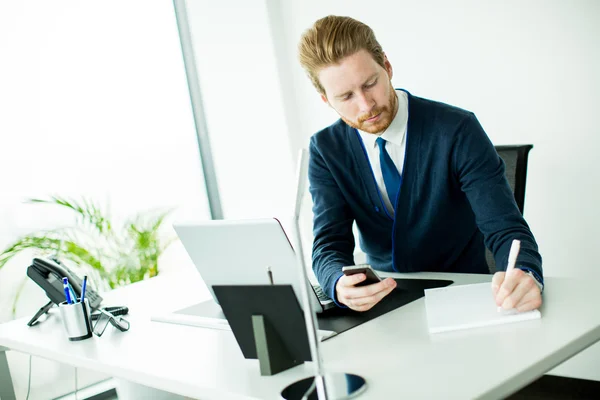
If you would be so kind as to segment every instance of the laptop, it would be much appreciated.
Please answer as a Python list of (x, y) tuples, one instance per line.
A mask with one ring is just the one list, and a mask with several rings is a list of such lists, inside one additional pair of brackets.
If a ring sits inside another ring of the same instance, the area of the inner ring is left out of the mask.
[[(172, 313), (151, 316), (153, 321), (165, 322), (230, 330), (212, 288), (213, 285), (261, 285), (270, 284), (272, 279), (274, 284), (290, 284), (302, 306), (300, 279), (295, 252), (280, 222), (274, 218), (249, 220), (211, 220), (198, 223), (175, 223), (174, 228), (183, 245), (208, 288), (212, 297), (211, 301), (200, 303)], [(320, 286), (309, 283), (310, 299), (313, 310), (318, 313), (336, 307), (332, 299), (325, 295)]]
[[(191, 224), (175, 224), (174, 228), (190, 257), (210, 291), (214, 301), (217, 302), (212, 285), (259, 285), (270, 284), (271, 277), (274, 284), (288, 284), (292, 286), (300, 303), (302, 303), (300, 280), (296, 257), (292, 246), (280, 222), (274, 218), (248, 220), (214, 220)], [(335, 307), (333, 300), (326, 296), (318, 285), (310, 284), (312, 307), (317, 313)]]

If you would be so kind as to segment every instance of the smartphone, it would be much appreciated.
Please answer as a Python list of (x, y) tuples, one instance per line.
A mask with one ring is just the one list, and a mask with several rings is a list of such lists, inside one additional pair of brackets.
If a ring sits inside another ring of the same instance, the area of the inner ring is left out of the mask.
[(346, 266), (342, 267), (342, 272), (346, 275), (351, 275), (359, 273), (363, 273), (366, 275), (366, 279), (355, 286), (363, 286), (379, 282), (381, 281), (381, 279), (372, 268), (369, 264), (358, 264), (360, 265)]

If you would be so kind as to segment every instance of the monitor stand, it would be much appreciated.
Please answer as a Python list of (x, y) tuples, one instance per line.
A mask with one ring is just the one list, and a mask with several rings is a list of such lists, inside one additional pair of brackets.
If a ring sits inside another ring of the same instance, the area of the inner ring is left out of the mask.
[[(357, 375), (344, 373), (325, 373), (323, 377), (327, 395), (327, 399), (343, 400), (355, 398), (360, 395), (366, 390), (367, 386), (366, 380)], [(281, 393), (281, 397), (286, 400), (320, 400), (316, 390), (316, 381), (317, 377), (313, 376), (303, 379), (287, 386)]]

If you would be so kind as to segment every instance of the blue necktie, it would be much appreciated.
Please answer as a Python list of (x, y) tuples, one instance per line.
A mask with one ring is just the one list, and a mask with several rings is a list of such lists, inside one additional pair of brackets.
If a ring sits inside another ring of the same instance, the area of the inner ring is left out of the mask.
[(395, 207), (396, 198), (400, 189), (401, 181), (401, 176), (391, 158), (385, 148), (386, 141), (380, 137), (375, 140), (379, 147), (380, 153), (380, 165), (386, 189), (389, 199), (393, 207)]

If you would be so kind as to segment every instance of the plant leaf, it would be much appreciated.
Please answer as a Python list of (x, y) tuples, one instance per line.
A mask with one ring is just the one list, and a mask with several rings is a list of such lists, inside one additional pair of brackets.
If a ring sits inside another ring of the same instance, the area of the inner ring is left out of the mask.
[(26, 202), (33, 203), (37, 203), (52, 204), (64, 207), (76, 212), (84, 222), (91, 225), (97, 229), (99, 233), (106, 233), (112, 231), (112, 225), (109, 219), (102, 215), (100, 208), (87, 198), (82, 198), (82, 205), (73, 200), (57, 196), (50, 196), (50, 199), (31, 198)]
[(99, 206), (90, 199), (83, 197), (78, 201), (58, 196), (49, 196), (49, 198), (32, 198), (27, 201), (31, 203), (52, 204), (72, 210), (77, 215), (76, 226), (36, 232), (20, 237), (0, 254), (0, 269), (19, 252), (29, 249), (35, 249), (45, 255), (57, 256), (62, 260), (68, 260), (80, 267), (86, 269), (99, 279), (98, 283), (113, 288), (158, 275), (158, 260), (163, 253), (177, 238), (173, 237), (165, 238), (161, 237), (160, 230), (166, 218), (175, 208), (138, 213), (133, 219), (125, 223), (121, 229), (115, 230), (108, 217)]

